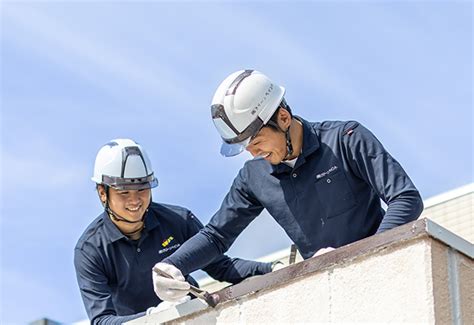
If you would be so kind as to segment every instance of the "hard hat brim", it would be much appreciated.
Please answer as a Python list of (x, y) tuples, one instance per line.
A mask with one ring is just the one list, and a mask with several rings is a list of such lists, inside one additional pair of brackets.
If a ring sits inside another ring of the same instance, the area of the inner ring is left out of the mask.
[(111, 187), (117, 190), (127, 191), (132, 190), (141, 190), (150, 189), (158, 186), (158, 182), (156, 178), (151, 182), (142, 183), (136, 184), (120, 184), (112, 185)]
[(117, 190), (140, 190), (153, 188), (158, 186), (158, 181), (153, 174), (148, 175), (148, 176), (141, 179), (133, 178), (127, 178), (115, 177), (104, 175), (102, 177), (102, 181), (99, 183), (108, 186)]
[(238, 143), (228, 143), (224, 141), (222, 143), (220, 151), (220, 154), (225, 157), (232, 157), (237, 155), (244, 151), (250, 141), (250, 138)]

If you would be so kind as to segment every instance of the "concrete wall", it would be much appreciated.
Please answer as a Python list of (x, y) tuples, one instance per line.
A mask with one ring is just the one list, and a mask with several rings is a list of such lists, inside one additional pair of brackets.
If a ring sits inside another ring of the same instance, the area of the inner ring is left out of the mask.
[(474, 243), (474, 183), (470, 184), (428, 199), (424, 202), (425, 208), (420, 218), (429, 218), (448, 230), (473, 243)]
[[(388, 245), (365, 249), (362, 240), (353, 258), (346, 254), (337, 254), (337, 250), (318, 257), (294, 265), (260, 278), (257, 283), (263, 284), (262, 289), (256, 286), (254, 292), (232, 298), (220, 304), (215, 308), (208, 307), (203, 304), (197, 306), (195, 301), (179, 306), (181, 311), (172, 317), (161, 314), (152, 315), (130, 322), (131, 324), (146, 323), (187, 324), (223, 324), (227, 323), (258, 324), (313, 322), (336, 323), (352, 323), (356, 322), (438, 324), (474, 324), (474, 264), (471, 251), (470, 258), (450, 245), (429, 236), (414, 235), (412, 239), (403, 238), (397, 241), (387, 241)], [(323, 265), (313, 272), (314, 264)], [(283, 280), (279, 282), (274, 280), (281, 274)], [(299, 271), (292, 277), (292, 269)], [(311, 270), (301, 275), (305, 268)], [(351, 247), (341, 249), (350, 252)], [(318, 263), (324, 259), (331, 262)], [(272, 279), (266, 282), (265, 277)], [(235, 292), (239, 292), (237, 284)], [(473, 249), (468, 244), (467, 249)]]
[[(464, 282), (457, 302), (451, 298), (449, 283), (447, 256), (449, 247), (442, 247), (428, 240), (420, 241), (389, 249), (374, 255), (359, 259), (352, 263), (306, 276), (272, 289), (249, 295), (223, 305), (167, 323), (168, 324), (215, 324), (232, 322), (239, 323), (253, 323), (257, 324), (268, 323), (327, 322), (331, 323), (346, 322), (405, 322), (429, 324), (438, 323), (444, 324), (453, 322), (453, 302), (457, 303), (462, 315), (460, 324), (474, 323), (472, 296), (474, 269), (473, 262), (455, 253), (462, 276), (458, 274), (460, 282)], [(439, 246), (432, 250), (432, 244)]]
[[(258, 259), (258, 261), (265, 262), (273, 262), (280, 261), (284, 266), (288, 266), (289, 264), (290, 251), (290, 247), (273, 253)], [(220, 282), (208, 276), (204, 278), (199, 280), (198, 279), (199, 287), (209, 292), (214, 292), (226, 287), (230, 286), (232, 284), (225, 282)], [(303, 261), (301, 254), (297, 250), (294, 263), (297, 263)]]

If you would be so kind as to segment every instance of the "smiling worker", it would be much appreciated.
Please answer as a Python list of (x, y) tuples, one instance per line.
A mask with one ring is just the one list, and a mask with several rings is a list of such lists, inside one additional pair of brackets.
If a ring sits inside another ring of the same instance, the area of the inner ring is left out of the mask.
[[(202, 228), (200, 221), (188, 210), (182, 207), (152, 202), (151, 189), (158, 184), (148, 157), (142, 146), (129, 139), (113, 140), (102, 147), (96, 157), (93, 180), (96, 184), (98, 194), (105, 211), (91, 223), (80, 238), (75, 248), (74, 262), (81, 295), (89, 318), (92, 324), (119, 324), (159, 310), (161, 306), (155, 307), (162, 301), (154, 294), (151, 272), (153, 265), (168, 256)], [(236, 259), (219, 254), (202, 269), (217, 280), (237, 283), (249, 276), (264, 274), (271, 271), (272, 264)], [(167, 300), (181, 302), (186, 300), (189, 287), (188, 280), (191, 284), (198, 285), (191, 277), (173, 273), (173, 270), (166, 270), (181, 280), (175, 290), (168, 292)]]
[[(223, 141), (221, 152), (224, 156), (233, 156), (247, 150), (255, 158), (246, 162), (234, 181), (220, 208), (207, 225), (195, 236), (157, 266), (186, 274), (205, 265), (215, 257), (227, 251), (236, 238), (247, 226), (265, 208), (282, 227), (297, 247), (305, 259), (409, 222), (418, 218), (424, 206), (418, 191), (402, 167), (387, 151), (372, 133), (358, 122), (352, 121), (343, 122), (339, 121), (310, 122), (293, 114), (284, 97), (285, 89), (277, 85), (262, 73), (252, 70), (243, 70), (231, 74), (220, 84), (212, 100), (211, 111), (213, 122)], [(174, 285), (178, 287), (180, 281), (175, 280), (173, 285), (163, 283), (157, 275), (154, 282), (155, 290), (160, 297), (167, 299), (166, 291)], [(386, 212), (381, 206), (381, 200), (387, 204)]]

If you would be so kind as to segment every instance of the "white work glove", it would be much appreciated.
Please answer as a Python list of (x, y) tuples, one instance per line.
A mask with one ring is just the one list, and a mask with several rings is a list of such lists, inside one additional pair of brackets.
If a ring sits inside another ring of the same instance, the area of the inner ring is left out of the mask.
[(279, 270), (285, 267), (285, 264), (279, 261), (275, 261), (277, 262), (273, 262), (271, 268), (272, 272), (275, 271)]
[(168, 278), (161, 276), (152, 270), (152, 275), (154, 290), (156, 294), (161, 300), (166, 301), (178, 301), (184, 297), (188, 294), (190, 288), (190, 284), (186, 282), (184, 277), (179, 269), (174, 266), (170, 264), (160, 262), (160, 263), (155, 264), (154, 268), (158, 268), (173, 277), (173, 279)]
[(175, 306), (186, 302), (190, 300), (192, 298), (188, 295), (176, 301), (170, 302), (172, 301), (164, 301), (159, 304), (155, 307), (151, 307), (146, 310), (146, 315), (157, 313)]
[(328, 247), (326, 248), (322, 248), (317, 251), (313, 256), (314, 257), (324, 254), (331, 251), (332, 251), (336, 249), (332, 247)]

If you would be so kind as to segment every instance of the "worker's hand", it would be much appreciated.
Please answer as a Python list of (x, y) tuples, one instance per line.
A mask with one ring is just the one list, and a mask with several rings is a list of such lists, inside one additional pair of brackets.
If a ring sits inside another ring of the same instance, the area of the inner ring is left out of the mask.
[(154, 314), (167, 309), (186, 302), (190, 300), (192, 298), (191, 297), (187, 295), (182, 298), (176, 301), (170, 302), (172, 301), (164, 301), (159, 304), (155, 307), (151, 307), (146, 310), (146, 315)]
[(154, 268), (157, 268), (165, 272), (169, 275), (173, 277), (173, 279), (168, 278), (160, 275), (153, 271), (152, 270), (152, 274), (154, 290), (156, 294), (161, 300), (166, 301), (178, 301), (187, 295), (191, 286), (186, 282), (184, 277), (179, 269), (174, 266), (170, 264), (160, 262), (160, 263), (155, 264)]
[(335, 248), (331, 247), (326, 247), (328, 248), (323, 248), (318, 250), (313, 256), (314, 257), (324, 254), (331, 251), (335, 250)]

